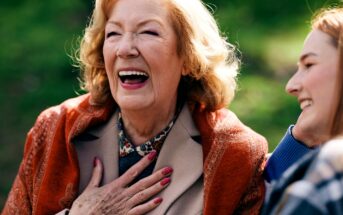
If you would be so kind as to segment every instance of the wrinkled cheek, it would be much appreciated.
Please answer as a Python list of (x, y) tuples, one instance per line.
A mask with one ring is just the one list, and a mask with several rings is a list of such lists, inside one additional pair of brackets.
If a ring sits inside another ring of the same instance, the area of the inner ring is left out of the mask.
[(107, 46), (106, 47), (106, 43), (103, 48), (103, 53), (104, 61), (106, 69), (106, 70), (111, 69), (111, 66), (113, 66), (111, 62), (115, 61), (114, 60), (114, 56), (113, 47)]
[(113, 80), (114, 76), (113, 78), (114, 75), (113, 73), (114, 67), (113, 59), (112, 61), (111, 58), (112, 60), (111, 56), (105, 55), (106, 51), (104, 54), (104, 61), (106, 74), (108, 78), (110, 81)]
[(117, 84), (118, 86), (117, 80), (118, 79), (114, 78), (113, 74), (108, 74), (108, 79), (112, 90), (118, 89), (117, 88)]

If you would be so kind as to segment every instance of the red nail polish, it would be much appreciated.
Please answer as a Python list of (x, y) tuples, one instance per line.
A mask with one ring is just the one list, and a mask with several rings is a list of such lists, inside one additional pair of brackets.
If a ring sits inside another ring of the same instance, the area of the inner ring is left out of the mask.
[(170, 183), (171, 179), (169, 178), (165, 178), (159, 183), (163, 186), (164, 186)]
[(98, 163), (98, 158), (96, 157), (94, 157), (93, 163), (93, 167), (96, 167)]
[(173, 172), (173, 169), (170, 167), (166, 167), (162, 172), (163, 175), (168, 175)]
[(151, 151), (148, 155), (148, 159), (151, 160), (152, 160), (156, 157), (157, 153), (154, 149), (153, 151)]
[(160, 197), (159, 197), (155, 199), (154, 202), (155, 204), (159, 204), (164, 200)]

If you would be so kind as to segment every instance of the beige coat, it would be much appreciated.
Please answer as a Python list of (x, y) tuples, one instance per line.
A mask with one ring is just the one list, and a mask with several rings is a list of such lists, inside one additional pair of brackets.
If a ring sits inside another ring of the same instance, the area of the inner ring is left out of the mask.
[[(194, 124), (187, 105), (185, 105), (165, 141), (157, 160), (154, 171), (167, 166), (173, 167), (174, 171), (171, 177), (171, 182), (165, 190), (157, 196), (163, 197), (163, 202), (156, 209), (149, 213), (150, 215), (173, 214), (185, 214), (189, 215), (202, 213), (203, 201), (203, 154), (201, 144), (194, 141), (192, 137), (201, 135)], [(93, 160), (95, 156), (99, 157), (103, 162), (104, 168), (103, 184), (107, 184), (118, 177), (118, 158), (119, 150), (118, 146), (117, 113), (115, 113), (107, 123), (89, 131), (84, 135), (93, 136), (92, 140), (79, 140), (74, 143), (79, 158), (80, 176), (80, 180), (79, 189), (81, 193), (84, 190), (90, 179), (93, 167)]]

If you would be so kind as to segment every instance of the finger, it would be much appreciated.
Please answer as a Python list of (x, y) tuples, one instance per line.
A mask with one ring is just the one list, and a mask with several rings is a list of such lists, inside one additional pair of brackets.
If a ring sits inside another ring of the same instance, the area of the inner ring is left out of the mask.
[(151, 211), (161, 204), (161, 202), (164, 200), (160, 197), (157, 197), (144, 204), (140, 205), (137, 206), (131, 209), (128, 213), (128, 215), (138, 215), (145, 214)]
[(102, 162), (101, 162), (99, 158), (95, 157), (94, 160), (93, 164), (94, 168), (93, 169), (92, 176), (89, 183), (86, 188), (87, 189), (95, 187), (98, 187), (102, 178), (103, 168)]
[(152, 186), (136, 194), (131, 198), (129, 199), (128, 204), (134, 206), (135, 206), (143, 202), (144, 202), (153, 196), (159, 193), (160, 192), (170, 184), (171, 179), (168, 176)]
[(157, 183), (167, 176), (169, 176), (172, 174), (173, 170), (171, 167), (165, 167), (155, 172), (149, 176), (142, 179), (137, 182), (125, 190), (127, 191), (125, 191), (128, 196), (133, 196), (137, 193)]
[(127, 170), (123, 175), (116, 180), (116, 185), (118, 185), (122, 187), (125, 187), (133, 181), (145, 168), (149, 166), (156, 157), (157, 156), (157, 152), (154, 150), (145, 156), (138, 162)]

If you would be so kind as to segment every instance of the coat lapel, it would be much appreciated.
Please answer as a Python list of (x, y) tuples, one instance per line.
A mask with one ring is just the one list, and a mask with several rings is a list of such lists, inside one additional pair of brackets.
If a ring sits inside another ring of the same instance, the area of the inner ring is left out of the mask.
[(93, 128), (74, 140), (73, 142), (75, 146), (76, 151), (78, 155), (80, 171), (80, 176), (79, 193), (81, 193), (89, 183), (92, 174), (93, 166), (93, 161), (96, 156), (103, 162), (104, 168), (103, 179), (101, 183), (103, 185), (108, 183), (112, 181), (118, 177), (118, 156), (119, 150), (117, 140), (118, 142), (118, 138), (117, 121), (116, 123), (117, 116), (117, 112), (112, 115), (108, 122), (104, 124), (97, 127)]
[(163, 203), (150, 213), (148, 214), (165, 214), (175, 201), (202, 176), (203, 170), (203, 159), (202, 146), (191, 138), (200, 135), (194, 124), (189, 110), (187, 105), (185, 105), (182, 110), (178, 118), (164, 143), (156, 164), (154, 171), (167, 166), (173, 167), (174, 171), (171, 177), (171, 182), (166, 189), (157, 195), (163, 198)]

